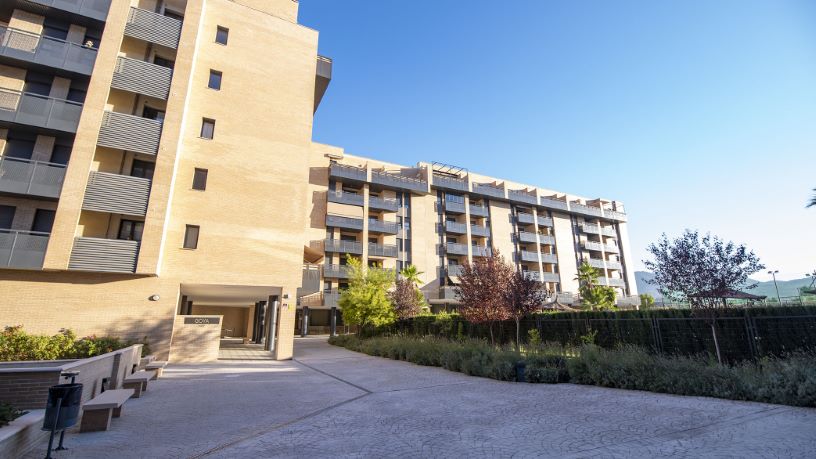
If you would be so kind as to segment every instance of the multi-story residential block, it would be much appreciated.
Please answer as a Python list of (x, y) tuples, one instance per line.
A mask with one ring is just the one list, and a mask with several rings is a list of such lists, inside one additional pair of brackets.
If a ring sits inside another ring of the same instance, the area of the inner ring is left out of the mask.
[(28, 331), (49, 334), (68, 327), (80, 334), (103, 334), (135, 339), (148, 338), (154, 351), (163, 355), (197, 344), (194, 333), (179, 331), (186, 315), (221, 315), (222, 334), (264, 344), (279, 359), (290, 358), (297, 324), (329, 325), (330, 312), (347, 277), (346, 254), (357, 257), (370, 267), (394, 270), (413, 263), (423, 272), (423, 290), (433, 305), (454, 304), (458, 267), (495, 249), (554, 292), (574, 292), (576, 266), (584, 259), (605, 272), (604, 282), (619, 289), (622, 297), (637, 293), (629, 263), (626, 218), (620, 202), (584, 199), (425, 162), (409, 168), (348, 155), (341, 149), (312, 142), (312, 120), (331, 79), (332, 61), (317, 54), (318, 33), (298, 24), (296, 0), (32, 0), (0, 2), (0, 320), (0, 325), (23, 325)]

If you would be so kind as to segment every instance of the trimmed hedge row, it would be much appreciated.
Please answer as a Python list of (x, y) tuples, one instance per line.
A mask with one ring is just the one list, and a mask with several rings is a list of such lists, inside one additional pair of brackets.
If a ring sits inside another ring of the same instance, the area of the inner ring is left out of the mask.
[[(71, 330), (63, 330), (53, 336), (43, 335), (34, 335), (26, 333), (21, 326), (6, 326), (0, 334), (0, 361), (22, 361), (72, 359), (86, 358), (110, 352), (127, 347), (136, 343), (123, 341), (118, 338), (90, 336), (77, 339), (76, 334)], [(149, 348), (145, 339), (143, 350), (143, 355), (149, 354)]]

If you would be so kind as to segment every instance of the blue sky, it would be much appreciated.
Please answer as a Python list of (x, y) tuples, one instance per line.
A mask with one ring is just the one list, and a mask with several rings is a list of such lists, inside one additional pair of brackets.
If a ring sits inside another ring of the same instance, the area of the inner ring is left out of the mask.
[(646, 246), (662, 234), (677, 235), (689, 227), (749, 245), (769, 268), (779, 269), (781, 279), (797, 278), (816, 268), (816, 208), (803, 208), (816, 183), (816, 1), (549, 1), (415, 0), (409, 1), (301, 0), (299, 22), (320, 32), (320, 53), (334, 59), (333, 80), (315, 118), (314, 140), (344, 147), (347, 152), (405, 164), (438, 160), (482, 173), (589, 197), (603, 197), (624, 201), (629, 215), (632, 252), (641, 270)]

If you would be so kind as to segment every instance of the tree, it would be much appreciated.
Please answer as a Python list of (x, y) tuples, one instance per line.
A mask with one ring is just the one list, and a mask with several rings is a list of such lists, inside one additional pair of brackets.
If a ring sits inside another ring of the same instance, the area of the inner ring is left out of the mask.
[(597, 279), (601, 272), (584, 261), (579, 267), (577, 275), (575, 279), (579, 282), (579, 293), (581, 297), (582, 303), (587, 305), (592, 309), (599, 309), (614, 308), (616, 295), (614, 288), (597, 284)]
[(654, 278), (648, 282), (658, 285), (663, 295), (682, 301), (688, 301), (695, 316), (705, 318), (711, 329), (718, 361), (722, 363), (716, 328), (716, 320), (720, 310), (727, 307), (726, 298), (737, 290), (754, 288), (758, 284), (749, 282), (750, 275), (764, 268), (755, 254), (743, 245), (736, 245), (732, 242), (725, 242), (719, 238), (708, 234), (701, 238), (696, 231), (686, 230), (682, 236), (670, 241), (664, 233), (657, 244), (652, 244), (647, 248), (655, 260), (644, 260), (646, 267), (654, 273)]
[(385, 325), (395, 322), (396, 314), (389, 298), (388, 291), (394, 283), (394, 275), (393, 271), (378, 269), (371, 269), (364, 267), (359, 259), (347, 255), (347, 264), (349, 268), (349, 287), (341, 291), (338, 303), (343, 312), (343, 320), (350, 325), (358, 325), (363, 328), (371, 326), (378, 326)]
[(639, 295), (640, 301), (640, 309), (647, 310), (652, 308), (655, 304), (655, 299), (651, 294), (647, 293), (643, 293)]
[(520, 322), (522, 318), (531, 314), (541, 308), (545, 295), (540, 282), (527, 276), (521, 271), (515, 271), (510, 277), (504, 294), (505, 306), (510, 317), (515, 321), (516, 329), (516, 336), (515, 345), (516, 351), (520, 351)]
[[(815, 193), (814, 195), (806, 207), (810, 208), (808, 207), (816, 206), (816, 194)], [(815, 188), (812, 190), (816, 193), (816, 188)]]
[(469, 322), (487, 324), (489, 328), (491, 343), (495, 345), (494, 326), (496, 322), (509, 319), (510, 315), (505, 300), (505, 295), (514, 269), (505, 263), (498, 250), (494, 250), (490, 257), (478, 258), (472, 263), (463, 264), (459, 278), (460, 282), (457, 291), (461, 304), (458, 312)]
[(422, 273), (418, 271), (414, 265), (409, 265), (400, 272), (400, 277), (396, 280), (394, 290), (390, 292), (389, 297), (393, 305), (396, 314), (399, 319), (403, 319), (413, 317), (419, 314), (427, 305), (424, 296), (418, 287), (419, 282), (419, 277)]

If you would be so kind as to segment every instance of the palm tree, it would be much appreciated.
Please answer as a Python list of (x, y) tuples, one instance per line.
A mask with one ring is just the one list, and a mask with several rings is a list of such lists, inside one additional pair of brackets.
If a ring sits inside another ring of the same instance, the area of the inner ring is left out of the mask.
[(419, 276), (425, 273), (419, 271), (415, 265), (408, 265), (400, 272), (400, 276), (411, 283), (412, 285), (416, 286), (420, 284)]
[(575, 279), (579, 282), (579, 286), (587, 290), (591, 290), (596, 286), (598, 274), (599, 274), (597, 269), (591, 266), (586, 262), (584, 262), (579, 266), (577, 275)]
[[(814, 194), (809, 203), (806, 207), (810, 208), (808, 207), (816, 206), (816, 194)], [(814, 188), (813, 191), (816, 192), (816, 188)]]

